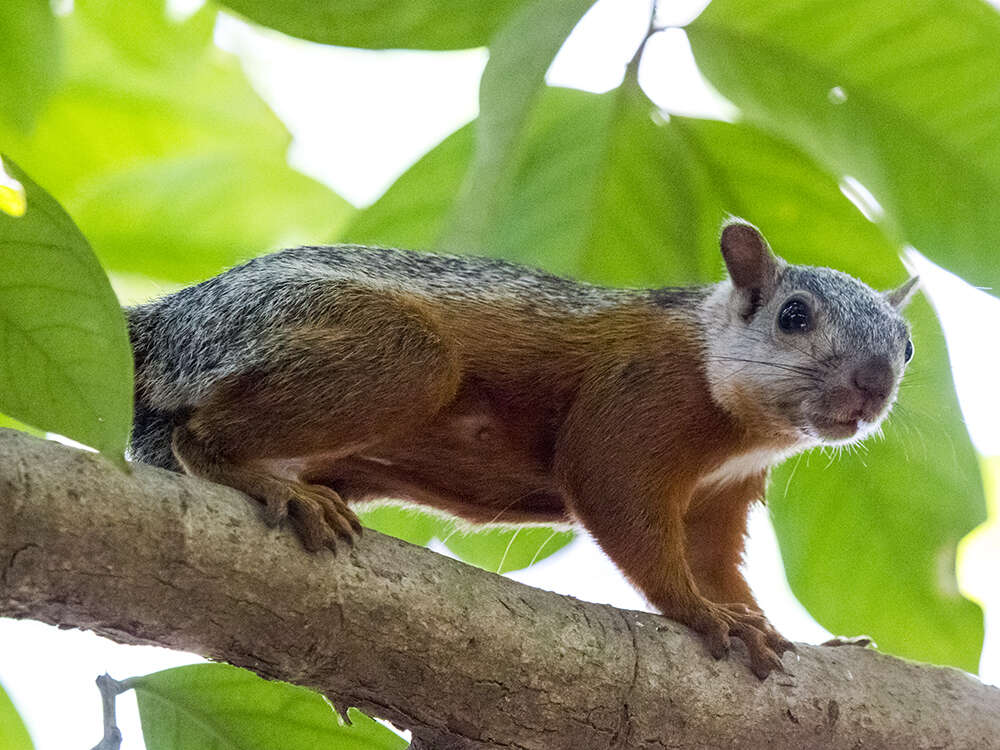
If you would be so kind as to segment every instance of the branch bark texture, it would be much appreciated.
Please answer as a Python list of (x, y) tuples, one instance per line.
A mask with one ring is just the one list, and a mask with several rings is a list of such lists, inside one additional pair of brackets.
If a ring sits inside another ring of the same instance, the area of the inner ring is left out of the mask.
[(762, 683), (750, 674), (738, 643), (729, 659), (715, 663), (685, 627), (660, 617), (591, 604), (531, 588), (370, 531), (352, 552), (307, 554), (289, 530), (266, 528), (245, 498), (234, 490), (139, 465), (126, 475), (101, 457), (0, 429), (0, 615), (89, 629), (123, 643), (152, 644), (191, 651), (323, 692), (338, 706), (353, 706), (412, 730), (420, 748), (600, 749), (605, 748), (1000, 748), (1000, 692), (957, 670), (915, 664), (864, 649), (801, 646), (799, 655), (785, 655), (786, 674), (774, 674)]

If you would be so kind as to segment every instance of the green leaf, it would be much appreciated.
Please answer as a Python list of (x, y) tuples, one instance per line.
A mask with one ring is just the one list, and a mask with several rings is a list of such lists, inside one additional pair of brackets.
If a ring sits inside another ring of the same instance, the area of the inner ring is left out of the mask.
[(405, 505), (385, 504), (372, 507), (359, 513), (359, 518), (364, 526), (417, 545), (426, 546), (436, 537), (441, 538), (447, 534), (450, 523), (439, 515), (420, 510), (413, 506)]
[(485, 46), (493, 34), (524, 0), (408, 0), (404, 3), (383, 0), (219, 0), (224, 4), (251, 20), (290, 35), (325, 44), (376, 49), (401, 48), (445, 50)]
[(13, 429), (29, 433), (37, 437), (44, 438), (46, 434), (44, 430), (33, 428), (6, 415), (0, 413), (0, 428)]
[[(722, 269), (718, 245), (718, 224), (725, 213), (741, 216), (760, 226), (775, 250), (797, 264), (832, 266), (857, 276), (877, 288), (891, 288), (907, 278), (899, 260), (898, 248), (846, 198), (836, 179), (798, 148), (764, 130), (749, 124), (672, 117), (665, 128), (677, 142), (675, 171), (683, 176), (671, 191), (678, 205), (672, 208), (672, 221), (690, 221), (685, 230), (698, 239), (697, 246), (707, 248), (707, 256), (699, 264), (697, 274), (700, 281), (720, 278)], [(678, 236), (675, 252), (682, 255), (685, 238)], [(635, 202), (637, 196), (626, 196), (629, 202)]]
[(493, 525), (482, 527), (436, 513), (426, 512), (414, 506), (387, 504), (365, 510), (358, 515), (365, 526), (412, 543), (425, 546), (435, 539), (442, 541), (447, 548), (465, 562), (496, 573), (503, 573), (524, 568), (549, 556), (568, 544), (575, 537), (572, 531), (536, 526), (509, 527)]
[(474, 124), (469, 124), (450, 135), (398, 178), (380, 199), (366, 209), (356, 213), (352, 221), (340, 235), (339, 240), (364, 244), (417, 249), (429, 248), (435, 245), (450, 212), (456, 193), (472, 157), (475, 132)]
[(78, 0), (72, 13), (60, 20), (69, 52), (66, 79), (28, 138), (0, 128), (0, 143), (63, 200), (109, 269), (154, 274), (166, 280), (186, 282), (206, 277), (265, 250), (318, 240), (338, 230), (353, 209), (328, 189), (284, 163), (291, 136), (251, 88), (236, 59), (213, 46), (212, 35), (216, 12), (208, 6), (181, 24), (166, 19), (162, 0), (145, 2)]
[[(877, 258), (884, 275), (873, 283), (900, 281), (896, 248), (845, 198), (836, 181), (799, 150), (753, 126), (675, 117), (666, 122), (630, 78), (617, 91), (600, 95), (563, 89), (547, 89), (518, 148), (522, 158), (509, 189), (489, 198), (499, 206), (489, 242), (489, 253), (588, 280), (618, 285), (656, 285), (706, 282), (721, 279), (723, 268), (718, 248), (718, 226), (729, 213), (741, 215), (762, 226), (777, 248), (800, 248), (804, 226), (809, 228), (814, 261), (860, 271)], [(846, 231), (854, 240), (845, 248), (842, 238)]]
[(224, 664), (198, 664), (166, 670), (142, 677), (130, 678), (127, 683), (136, 693), (146, 747), (150, 750), (298, 750), (304, 748), (357, 748), (361, 750), (401, 750), (408, 745), (402, 738), (354, 709), (350, 711), (351, 725), (346, 725), (322, 696), (305, 688), (281, 682), (264, 680), (250, 672)]
[(450, 224), (440, 243), (443, 250), (474, 252), (485, 249), (494, 218), (492, 196), (506, 189), (517, 163), (514, 150), (532, 108), (544, 87), (545, 74), (566, 38), (594, 0), (535, 0), (520, 10), (490, 43), (490, 57), (481, 79), (479, 96), (480, 112), (476, 125), (475, 156), (455, 206)]
[(953, 391), (943, 337), (930, 307), (920, 298), (907, 308), (918, 352), (904, 380), (898, 402), (885, 428), (886, 440), (870, 440), (851, 455), (841, 455), (830, 468), (832, 458), (817, 452), (792, 460), (775, 473), (769, 494), (771, 511), (789, 581), (797, 597), (823, 626), (838, 635), (868, 634), (885, 652), (976, 672), (984, 634), (981, 609), (960, 595), (955, 574), (956, 545), (987, 516), (977, 460), (968, 439)]
[(1000, 15), (982, 0), (856, 0), (818, 4), (809, 0), (715, 0), (687, 30), (700, 69), (751, 120), (795, 142), (836, 175), (850, 175), (864, 183), (885, 210), (884, 228), (900, 242), (911, 243), (931, 259), (978, 285), (998, 288), (1000, 275), (991, 250), (1000, 228)]
[(0, 687), (0, 750), (33, 750), (34, 746), (27, 730), (16, 709), (1, 684)]
[(500, 574), (525, 568), (549, 556), (569, 544), (574, 539), (574, 532), (546, 527), (524, 526), (513, 528), (489, 528), (477, 531), (475, 526), (461, 526), (443, 539), (445, 545), (463, 561), (489, 571)]
[(16, 419), (90, 445), (121, 464), (132, 418), (132, 357), (125, 322), (109, 282), (83, 235), (58, 203), (26, 176), (15, 164), (6, 159), (7, 170), (24, 186), (28, 210), (22, 218), (0, 213), (0, 410)]
[(61, 52), (56, 23), (49, 0), (6, 0), (0, 8), (0, 116), (22, 131), (28, 131), (56, 85), (61, 67)]
[[(74, 215), (90, 234), (100, 239), (103, 255), (113, 268), (139, 271), (157, 278), (184, 278), (196, 270), (206, 274), (219, 272), (239, 259), (270, 249), (313, 243), (329, 234), (331, 227), (350, 209), (330, 192), (309, 177), (289, 169), (283, 158), (263, 154), (259, 159), (243, 153), (218, 150), (149, 160), (100, 176), (82, 185), (74, 201)], [(141, 237), (143, 253), (137, 256), (134, 249)]]
[[(491, 198), (497, 203), (496, 221), (488, 233), (490, 254), (522, 262), (543, 265), (546, 269), (578, 278), (614, 284), (644, 284), (703, 280), (719, 267), (714, 240), (692, 253), (692, 240), (700, 223), (689, 202), (693, 197), (684, 172), (674, 167), (679, 145), (666, 129), (654, 120), (655, 109), (630, 77), (618, 90), (601, 96), (567, 89), (548, 89), (538, 106), (519, 146), (520, 160), (509, 189)], [(719, 207), (705, 225), (713, 231), (725, 214)]]

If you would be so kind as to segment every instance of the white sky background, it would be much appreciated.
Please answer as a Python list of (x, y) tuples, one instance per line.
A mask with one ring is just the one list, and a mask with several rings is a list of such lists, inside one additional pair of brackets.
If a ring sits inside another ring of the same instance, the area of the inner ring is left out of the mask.
[[(224, 17), (217, 38), (223, 46), (240, 54), (254, 83), (294, 133), (290, 161), (359, 206), (373, 202), (412, 162), (477, 113), (477, 86), (487, 54), (482, 50), (447, 53), (375, 52), (324, 47), (261, 32)], [(92, 680), (104, 671), (121, 678), (200, 660), (192, 655), (154, 648), (120, 646), (86, 632), (64, 631), (30, 621), (0, 620), (0, 679), (23, 715), (39, 750), (93, 747), (101, 733), (100, 701)], [(976, 444), (985, 455), (1000, 454), (1000, 398), (996, 384), (1000, 351), (984, 344), (983, 332), (1000, 329), (1000, 300), (974, 290), (920, 258), (912, 258), (944, 322), (962, 406)], [(603, 0), (589, 15), (560, 54), (548, 76), (550, 83), (603, 92), (619, 84), (626, 63), (645, 29), (646, 0)], [(737, 111), (701, 83), (683, 33), (674, 29), (657, 35), (648, 45), (639, 79), (649, 95), (668, 112), (733, 119)], [(586, 599), (639, 609), (647, 608), (606, 557), (586, 538), (512, 578)], [(829, 637), (790, 594), (766, 512), (761, 507), (751, 518), (747, 573), (761, 604), (778, 629), (794, 640), (817, 642)], [(995, 580), (1000, 561), (996, 534), (972, 546), (960, 571), (963, 589), (987, 605), (987, 642), (981, 670), (985, 680), (1000, 684), (1000, 601)], [(124, 734), (123, 750), (143, 748), (134, 699), (130, 693), (119, 698), (119, 723)], [(661, 24), (685, 23), (705, 4), (673, 0), (671, 18), (661, 13)]]

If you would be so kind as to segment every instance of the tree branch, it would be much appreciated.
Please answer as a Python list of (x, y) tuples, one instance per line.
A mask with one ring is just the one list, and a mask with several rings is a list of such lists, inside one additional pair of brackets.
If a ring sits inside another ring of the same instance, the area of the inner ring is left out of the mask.
[(787, 674), (775, 674), (762, 683), (750, 674), (738, 644), (729, 660), (714, 662), (686, 628), (657, 616), (586, 603), (531, 588), (373, 532), (366, 533), (354, 552), (307, 555), (290, 532), (265, 528), (243, 496), (230, 489), (143, 466), (125, 475), (101, 457), (0, 429), (0, 614), (92, 630), (115, 640), (184, 649), (324, 692), (339, 706), (352, 705), (414, 731), (419, 746), (431, 748), (709, 748), (1000, 747), (1000, 692), (957, 670), (915, 664), (859, 648), (800, 647), (800, 656), (786, 655)]

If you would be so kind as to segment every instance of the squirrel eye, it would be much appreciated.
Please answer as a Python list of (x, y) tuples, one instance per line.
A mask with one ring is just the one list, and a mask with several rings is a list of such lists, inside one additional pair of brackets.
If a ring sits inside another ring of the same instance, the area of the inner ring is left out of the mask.
[(805, 302), (799, 299), (794, 299), (785, 303), (780, 312), (778, 318), (779, 327), (784, 331), (792, 333), (804, 332), (808, 330), (811, 324), (811, 315), (809, 307)]
[(912, 341), (908, 339), (905, 347), (904, 356), (904, 363), (909, 363), (912, 358), (914, 353), (914, 349)]

